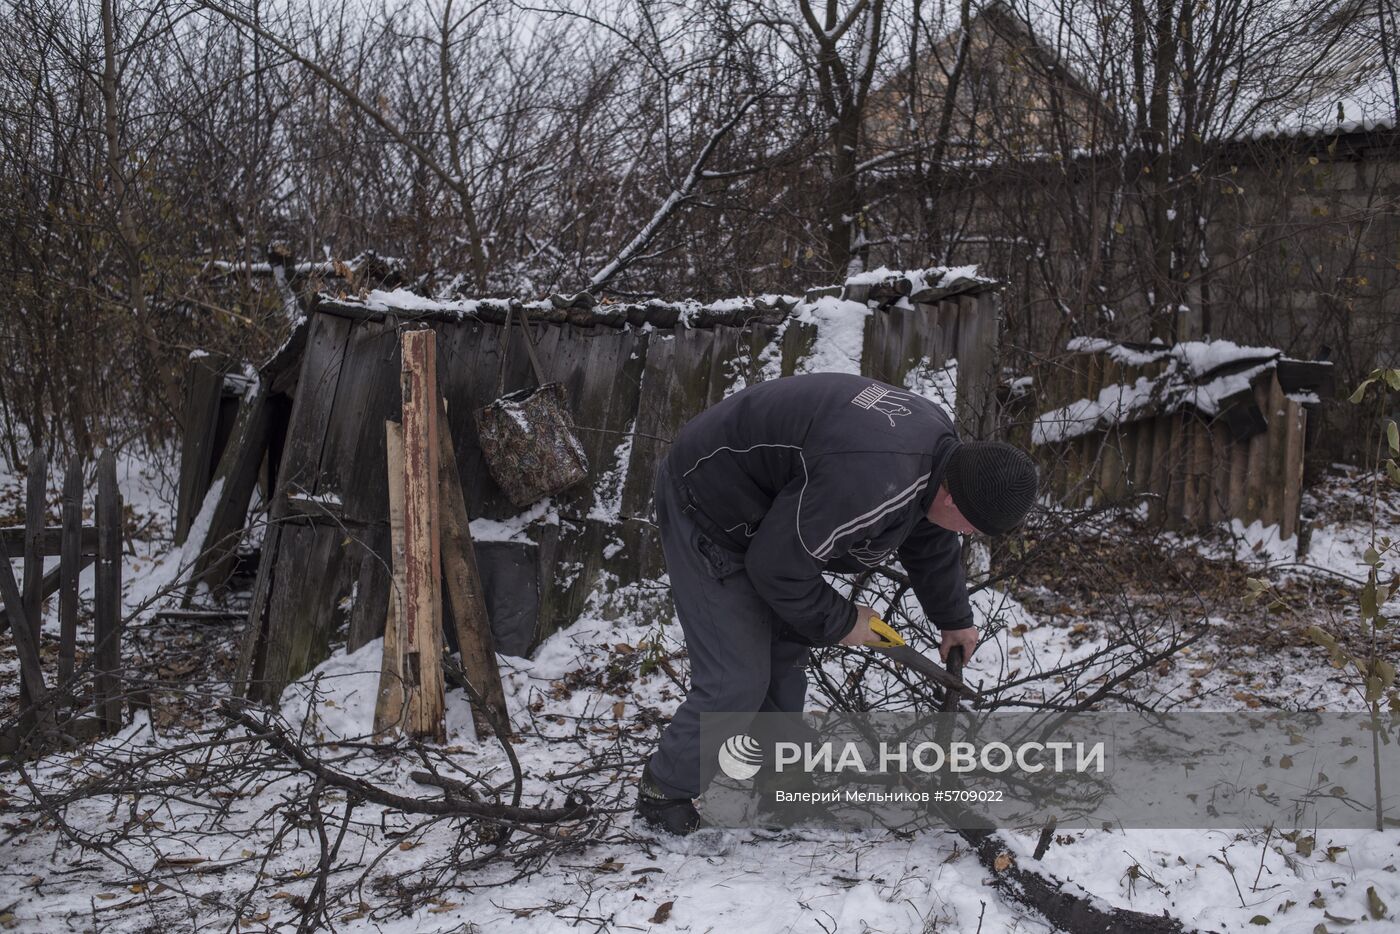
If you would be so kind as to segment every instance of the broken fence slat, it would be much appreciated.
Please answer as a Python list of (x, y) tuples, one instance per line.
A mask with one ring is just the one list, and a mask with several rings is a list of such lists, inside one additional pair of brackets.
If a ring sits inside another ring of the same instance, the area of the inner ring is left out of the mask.
[[(31, 637), (32, 628), (25, 614), (23, 599), (9, 560), (5, 559), (0, 565), (0, 594), (13, 619), (14, 640), (19, 658), (21, 684), (23, 689), (21, 731), (28, 734), (38, 722), (49, 722), (53, 713), (43, 706), (47, 696), (47, 690), (43, 679), (40, 655), (37, 641)], [(33, 712), (36, 708), (44, 711), (43, 718), (36, 718)]]
[(183, 544), (210, 487), (213, 458), (224, 375), (209, 355), (198, 355), (189, 360), (182, 434), (181, 463), (177, 504), (175, 539), (177, 545)]

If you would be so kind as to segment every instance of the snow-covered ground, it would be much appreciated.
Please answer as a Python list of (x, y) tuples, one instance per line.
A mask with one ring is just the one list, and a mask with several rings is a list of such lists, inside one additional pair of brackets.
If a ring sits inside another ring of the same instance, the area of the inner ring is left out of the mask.
[[(347, 795), (332, 788), (318, 800), (326, 828), (347, 827), (329, 879), (335, 930), (394, 932), (624, 930), (895, 932), (1047, 931), (1045, 922), (999, 893), (960, 836), (935, 831), (906, 838), (883, 832), (712, 830), (686, 841), (666, 842), (634, 825), (629, 812), (641, 763), (684, 691), (685, 664), (678, 626), (644, 608), (618, 618), (618, 606), (655, 607), (642, 594), (634, 600), (599, 599), (584, 620), (550, 638), (531, 659), (501, 658), (526, 805), (559, 806), (570, 793), (587, 795), (596, 817), (571, 841), (562, 833), (548, 862), (499, 860), (460, 872), (459, 828), (451, 821), (419, 819), (360, 802), (346, 821)], [(223, 689), (202, 685), (205, 717), (154, 720), (143, 710), (118, 737), (0, 774), (0, 928), (28, 931), (295, 930), (325, 844), (303, 812), (310, 776), (285, 767), (201, 800), (130, 793), (75, 800), (66, 807), (67, 823), (92, 834), (127, 831), (107, 856), (80, 849), (31, 808), (31, 788), (59, 791), (97, 777), (97, 764), (164, 753), (172, 781), (221, 766), (201, 744), (223, 723), (213, 708)], [(1044, 869), (1115, 905), (1171, 915), (1201, 930), (1393, 932), (1400, 907), (1400, 830), (1331, 832), (1306, 828), (1258, 828), (1235, 831), (1060, 831), (1042, 861)], [(1359, 709), (1359, 702), (1318, 649), (1299, 637), (1251, 644), (1237, 629), (1258, 619), (1233, 602), (1209, 605), (1210, 633), (1175, 663), (1136, 678), (1133, 690), (1177, 698), (1185, 708), (1226, 710), (1264, 703), (1289, 709)], [(356, 744), (370, 736), (382, 645), (375, 641), (349, 656), (341, 649), (283, 695), (281, 721), (339, 770), (399, 794), (434, 799), (439, 792), (410, 778), (425, 756)], [(1094, 660), (1108, 640), (1107, 594), (1088, 596), (1068, 584), (1031, 578), (977, 594), (975, 608), (991, 636), (966, 673), (985, 686), (1029, 660)], [(1157, 535), (1141, 549), (1190, 554), (1206, 569), (1231, 567), (1279, 581), (1362, 575), (1359, 559), (1370, 536), (1368, 511), (1342, 508), (1357, 495), (1357, 478), (1337, 471), (1310, 498), (1320, 515), (1305, 559), (1256, 530), (1204, 537)], [(123, 466), (121, 482), (138, 529), (126, 561), (127, 605), (134, 609), (176, 576), (186, 557), (167, 542), (168, 488), (136, 458)], [(444, 775), (508, 785), (512, 772), (497, 741), (477, 742), (466, 699), (455, 689), (448, 694), (448, 738), (426, 754)], [(193, 633), (187, 653), (230, 653), (237, 632)], [(1319, 624), (1347, 625), (1346, 603), (1316, 599)], [(6, 704), (13, 703), (14, 653), (5, 636), (0, 661)], [(1035, 834), (1011, 833), (1017, 861), (1031, 864)], [(21, 478), (0, 476), (0, 505), (19, 502)]]

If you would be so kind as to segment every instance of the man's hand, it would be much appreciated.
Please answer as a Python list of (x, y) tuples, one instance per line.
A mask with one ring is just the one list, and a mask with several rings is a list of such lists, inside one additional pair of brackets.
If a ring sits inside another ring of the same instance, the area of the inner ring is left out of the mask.
[(975, 626), (960, 629), (940, 630), (939, 654), (942, 661), (946, 665), (949, 653), (954, 646), (963, 646), (963, 663), (965, 664), (970, 660), (978, 640), (977, 628)]
[(856, 605), (857, 617), (855, 625), (847, 636), (840, 641), (840, 645), (851, 646), (859, 646), (869, 642), (877, 641), (879, 637), (871, 629), (870, 620), (878, 615), (872, 607)]

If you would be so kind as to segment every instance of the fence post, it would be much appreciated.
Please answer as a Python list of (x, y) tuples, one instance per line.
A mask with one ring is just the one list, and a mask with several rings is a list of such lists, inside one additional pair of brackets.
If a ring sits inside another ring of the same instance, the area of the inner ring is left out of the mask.
[[(23, 548), (21, 610), (28, 627), (28, 634), (37, 653), (40, 648), (43, 598), (43, 572), (42, 539), (45, 529), (47, 461), (41, 447), (36, 445), (31, 451), (28, 461), (27, 488)], [(39, 699), (29, 694), (27, 682), (21, 680), (21, 704), (35, 704)], [(12, 616), (12, 629), (18, 629), (18, 619)]]
[(82, 564), (81, 554), (83, 479), (80, 460), (75, 456), (69, 461), (64, 478), (62, 512), (62, 531), (60, 547), (60, 584), (59, 599), (60, 641), (58, 672), (58, 684), (63, 686), (71, 677), (74, 669), (79, 581)]
[(94, 636), (96, 716), (105, 731), (114, 732), (122, 727), (123, 705), (120, 679), (122, 606), (121, 601), (122, 501), (117, 487), (114, 455), (109, 451), (98, 462), (98, 491), (96, 501), (98, 540), (98, 554), (95, 578), (95, 632)]

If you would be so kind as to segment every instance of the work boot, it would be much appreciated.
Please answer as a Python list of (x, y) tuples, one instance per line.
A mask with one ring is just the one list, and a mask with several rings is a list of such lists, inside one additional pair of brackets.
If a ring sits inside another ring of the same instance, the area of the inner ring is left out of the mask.
[(688, 797), (668, 798), (652, 780), (649, 763), (644, 769), (640, 781), (636, 809), (638, 815), (651, 827), (678, 836), (688, 835), (701, 826), (701, 817), (692, 800)]

